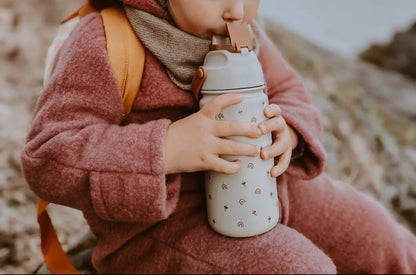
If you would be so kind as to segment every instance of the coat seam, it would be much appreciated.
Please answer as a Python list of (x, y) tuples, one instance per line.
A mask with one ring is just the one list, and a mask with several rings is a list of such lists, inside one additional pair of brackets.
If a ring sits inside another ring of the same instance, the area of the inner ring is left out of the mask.
[(92, 169), (82, 168), (67, 164), (57, 160), (53, 158), (43, 157), (34, 157), (25, 151), (24, 154), (29, 158), (35, 160), (39, 160), (52, 161), (60, 165), (65, 167), (82, 171), (87, 172), (107, 173), (114, 173), (119, 174), (123, 173), (143, 175), (154, 176), (158, 176), (158, 174), (142, 172), (125, 171), (111, 170), (104, 170)]

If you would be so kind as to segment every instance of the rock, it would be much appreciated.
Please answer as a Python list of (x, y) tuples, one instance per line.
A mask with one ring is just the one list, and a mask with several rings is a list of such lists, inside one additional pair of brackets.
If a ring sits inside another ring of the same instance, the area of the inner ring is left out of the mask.
[(15, 31), (16, 18), (16, 14), (9, 12), (9, 9), (0, 7), (0, 56), (2, 59), (11, 60), (15, 57), (18, 50), (18, 46)]
[(416, 80), (416, 22), (406, 31), (396, 33), (390, 43), (382, 45), (383, 44), (376, 44), (371, 46), (360, 55), (361, 59), (386, 69), (397, 71)]

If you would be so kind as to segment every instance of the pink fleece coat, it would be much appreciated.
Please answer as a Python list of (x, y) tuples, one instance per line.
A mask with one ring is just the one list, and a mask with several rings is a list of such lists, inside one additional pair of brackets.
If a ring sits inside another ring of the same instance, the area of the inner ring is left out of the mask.
[[(358, 258), (350, 262), (345, 261), (343, 252), (353, 258), (357, 248), (348, 244), (360, 234), (354, 229), (361, 220), (350, 226), (351, 220), (335, 223), (331, 213), (349, 213), (347, 204), (337, 209), (335, 201), (325, 201), (337, 196), (337, 200), (353, 200), (352, 205), (378, 209), (355, 191), (322, 175), (325, 158), (321, 140), (321, 130), (317, 111), (311, 104), (310, 98), (298, 76), (285, 61), (261, 29), (255, 28), (260, 44), (259, 58), (264, 70), (270, 103), (280, 104), (284, 118), (297, 132), (305, 145), (303, 156), (293, 161), (287, 171), (277, 179), (282, 218), (281, 224), (266, 234), (251, 238), (241, 239), (226, 238), (212, 231), (206, 221), (203, 172), (167, 175), (163, 159), (163, 142), (170, 124), (197, 111), (199, 106), (192, 94), (176, 87), (170, 80), (161, 64), (146, 50), (144, 74), (141, 87), (126, 124), (121, 125), (123, 106), (118, 86), (107, 57), (102, 21), (99, 14), (92, 14), (83, 19), (59, 53), (50, 81), (38, 102), (27, 142), (22, 153), (23, 172), (31, 188), (43, 199), (82, 210), (98, 241), (93, 257), (93, 263), (98, 271), (108, 273), (336, 273), (334, 262), (340, 271), (385, 272), (416, 269), (414, 248), (412, 254), (400, 245), (396, 250), (401, 252), (382, 269), (377, 269), (380, 262), (388, 262), (384, 256), (373, 262)], [(381, 225), (391, 229), (389, 234), (405, 240), (415, 243), (411, 235), (388, 218), (384, 210), (374, 210), (375, 221), (388, 220)], [(153, 1), (124, 0), (129, 4), (163, 18), (169, 15)], [(326, 220), (330, 221), (325, 232), (318, 231)], [(406, 254), (406, 262), (396, 259)], [(366, 234), (374, 234), (375, 228), (370, 228)], [(383, 233), (378, 246), (385, 242)], [(322, 236), (328, 236), (329, 241), (322, 241)], [(341, 187), (348, 191), (337, 192)], [(337, 242), (344, 235), (345, 241)], [(298, 205), (299, 197), (304, 197)]]

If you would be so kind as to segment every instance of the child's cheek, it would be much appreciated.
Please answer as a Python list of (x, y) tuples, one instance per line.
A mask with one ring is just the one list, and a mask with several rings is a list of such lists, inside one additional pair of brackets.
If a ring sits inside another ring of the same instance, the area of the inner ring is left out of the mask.
[(244, 17), (246, 22), (250, 22), (256, 17), (259, 4), (259, 1), (251, 1), (251, 2), (248, 6), (245, 11), (245, 15)]

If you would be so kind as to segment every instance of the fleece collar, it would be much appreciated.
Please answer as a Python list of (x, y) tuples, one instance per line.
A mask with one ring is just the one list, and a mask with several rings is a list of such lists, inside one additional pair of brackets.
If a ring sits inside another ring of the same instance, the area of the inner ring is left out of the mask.
[(145, 12), (146, 12), (163, 19), (169, 20), (170, 18), (169, 14), (166, 8), (162, 7), (166, 5), (167, 1), (165, 0), (122, 0), (124, 3), (134, 7)]

